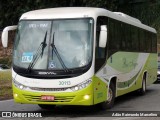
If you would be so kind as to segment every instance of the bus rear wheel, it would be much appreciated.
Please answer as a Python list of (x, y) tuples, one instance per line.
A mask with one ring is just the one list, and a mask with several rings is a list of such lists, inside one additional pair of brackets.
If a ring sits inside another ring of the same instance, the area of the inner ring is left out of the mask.
[(144, 76), (143, 78), (141, 87), (138, 91), (139, 95), (144, 95), (146, 92), (146, 77)]
[(99, 104), (100, 109), (104, 110), (112, 108), (114, 104), (115, 98), (115, 87), (113, 83), (111, 82), (109, 87), (108, 96), (108, 100), (103, 102)]
[(54, 109), (56, 105), (50, 105), (42, 104), (38, 104), (38, 105), (41, 109), (50, 110)]

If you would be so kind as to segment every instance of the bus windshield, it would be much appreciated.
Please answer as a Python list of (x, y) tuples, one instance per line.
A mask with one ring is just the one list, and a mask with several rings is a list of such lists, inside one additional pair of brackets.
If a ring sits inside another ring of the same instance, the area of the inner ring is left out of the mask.
[(72, 69), (76, 68), (83, 67), (90, 63), (92, 59), (92, 49), (93, 49), (92, 45), (93, 41), (92, 38), (93, 24), (93, 20), (88, 18), (89, 19), (80, 19), (52, 20), (39, 21), (35, 20), (23, 20), (19, 22), (16, 39), (15, 40), (13, 59), (13, 65), (20, 68), (27, 69), (29, 68), (33, 70), (57, 70)]

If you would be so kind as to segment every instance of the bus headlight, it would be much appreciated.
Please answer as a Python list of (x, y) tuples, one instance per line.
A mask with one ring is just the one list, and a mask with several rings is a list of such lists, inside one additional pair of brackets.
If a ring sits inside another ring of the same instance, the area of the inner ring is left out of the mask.
[(27, 87), (27, 86), (24, 85), (18, 82), (13, 79), (13, 82), (16, 87), (23, 90), (28, 88)]
[(93, 80), (89, 79), (73, 87), (71, 87), (72, 92), (73, 91), (77, 91), (87, 87), (92, 81)]

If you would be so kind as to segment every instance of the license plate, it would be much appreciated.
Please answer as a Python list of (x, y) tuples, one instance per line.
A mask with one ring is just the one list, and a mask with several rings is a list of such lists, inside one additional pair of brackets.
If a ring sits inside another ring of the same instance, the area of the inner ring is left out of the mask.
[(41, 100), (52, 100), (53, 101), (55, 97), (54, 96), (46, 95), (42, 95), (41, 98)]

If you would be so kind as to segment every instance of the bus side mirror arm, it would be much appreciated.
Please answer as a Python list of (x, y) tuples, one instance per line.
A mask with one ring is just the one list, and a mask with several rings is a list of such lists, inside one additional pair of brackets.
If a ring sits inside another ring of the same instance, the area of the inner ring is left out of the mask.
[(4, 48), (5, 46), (5, 49), (8, 45), (8, 33), (9, 31), (17, 29), (17, 25), (13, 25), (15, 26), (8, 26), (4, 28), (1, 36), (2, 44)]
[(106, 47), (107, 39), (107, 27), (108, 26), (104, 25), (99, 26), (101, 27), (99, 39), (99, 47), (104, 48)]

